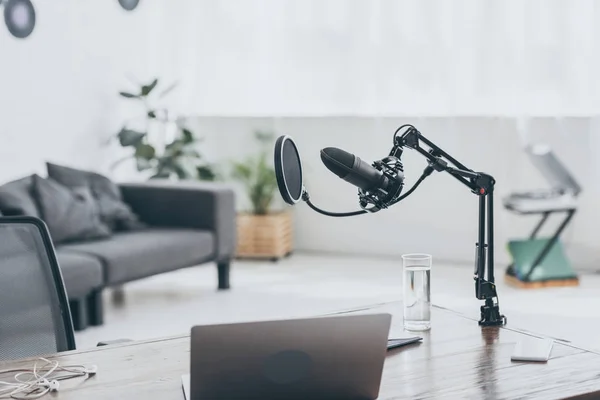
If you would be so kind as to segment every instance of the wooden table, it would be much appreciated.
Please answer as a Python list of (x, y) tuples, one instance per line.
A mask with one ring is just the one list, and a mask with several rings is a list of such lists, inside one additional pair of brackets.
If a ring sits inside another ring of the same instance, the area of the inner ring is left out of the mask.
[[(386, 360), (379, 399), (544, 399), (571, 398), (587, 394), (580, 399), (600, 398), (600, 355), (557, 342), (554, 346), (550, 362), (544, 364), (514, 363), (509, 359), (515, 343), (526, 334), (510, 328), (480, 328), (475, 321), (446, 309), (434, 307), (432, 314), (432, 330), (423, 334), (423, 343), (391, 351)], [(78, 378), (61, 382), (61, 392), (51, 398), (64, 400), (83, 399), (143, 399), (182, 400), (181, 375), (189, 373), (189, 336), (180, 336), (63, 353), (50, 357), (64, 364), (94, 364), (98, 366), (97, 376), (86, 379)], [(415, 335), (402, 330), (402, 304), (391, 303), (358, 312), (391, 312), (394, 316), (391, 337), (406, 337)], [(0, 370), (33, 365), (32, 359), (0, 364)], [(8, 379), (8, 375), (0, 375), (0, 380)]]

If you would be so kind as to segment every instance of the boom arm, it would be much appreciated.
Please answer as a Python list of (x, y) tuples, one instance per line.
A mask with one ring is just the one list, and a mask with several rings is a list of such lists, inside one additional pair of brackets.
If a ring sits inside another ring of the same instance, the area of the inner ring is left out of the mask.
[[(400, 158), (404, 147), (415, 150), (426, 158), (430, 166), (437, 171), (444, 171), (469, 188), (471, 192), (479, 196), (479, 211), (478, 240), (476, 244), (475, 270), (474, 274), (476, 297), (486, 302), (481, 307), (481, 318), (479, 322), (480, 326), (498, 326), (506, 324), (506, 317), (500, 314), (496, 288), (494, 281), (494, 231), (493, 208), (493, 196), (495, 181), (493, 177), (487, 174), (469, 169), (421, 134), (418, 130), (411, 125), (404, 125), (397, 130), (394, 136), (394, 145), (390, 155)], [(400, 136), (396, 135), (404, 128), (408, 129)], [(421, 143), (425, 144), (429, 149), (422, 148)]]

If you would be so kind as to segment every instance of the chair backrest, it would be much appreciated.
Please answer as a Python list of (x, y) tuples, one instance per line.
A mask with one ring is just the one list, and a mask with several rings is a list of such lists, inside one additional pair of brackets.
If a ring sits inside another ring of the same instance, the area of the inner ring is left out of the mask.
[(61, 273), (46, 225), (40, 220), (34, 217), (0, 217), (0, 360), (7, 360), (37, 356), (75, 349), (75, 344), (72, 321), (67, 297)]

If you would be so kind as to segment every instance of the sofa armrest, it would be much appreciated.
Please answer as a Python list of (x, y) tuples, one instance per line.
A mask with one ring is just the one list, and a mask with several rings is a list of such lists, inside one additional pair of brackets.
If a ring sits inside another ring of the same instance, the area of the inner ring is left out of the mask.
[(119, 185), (124, 200), (140, 218), (145, 223), (154, 226), (184, 227), (209, 230), (215, 234), (216, 246), (216, 261), (226, 261), (234, 257), (236, 244), (236, 219), (235, 196), (233, 189), (223, 184), (195, 181), (181, 181), (177, 182), (157, 180), (139, 183), (127, 183)]

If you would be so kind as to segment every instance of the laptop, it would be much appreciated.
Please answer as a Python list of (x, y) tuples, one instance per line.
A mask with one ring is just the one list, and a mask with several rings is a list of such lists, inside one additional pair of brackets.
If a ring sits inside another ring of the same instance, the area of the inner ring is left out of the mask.
[(544, 177), (551, 187), (551, 191), (559, 194), (568, 193), (576, 197), (581, 192), (582, 188), (572, 175), (554, 153), (549, 146), (542, 144), (534, 144), (526, 147), (526, 151), (532, 163)]
[(560, 211), (565, 211), (577, 208), (577, 197), (582, 190), (581, 186), (558, 158), (548, 145), (541, 144), (531, 144), (526, 147), (525, 150), (531, 162), (542, 175), (551, 187), (547, 189), (536, 190), (511, 194), (503, 199), (503, 203), (506, 208), (521, 213), (538, 213)]
[(183, 387), (186, 400), (226, 399), (299, 399), (340, 399), (373, 400), (378, 397), (391, 321), (391, 314), (363, 314), (313, 318), (203, 326), (194, 326), (191, 331), (191, 363), (190, 374), (182, 377)]

